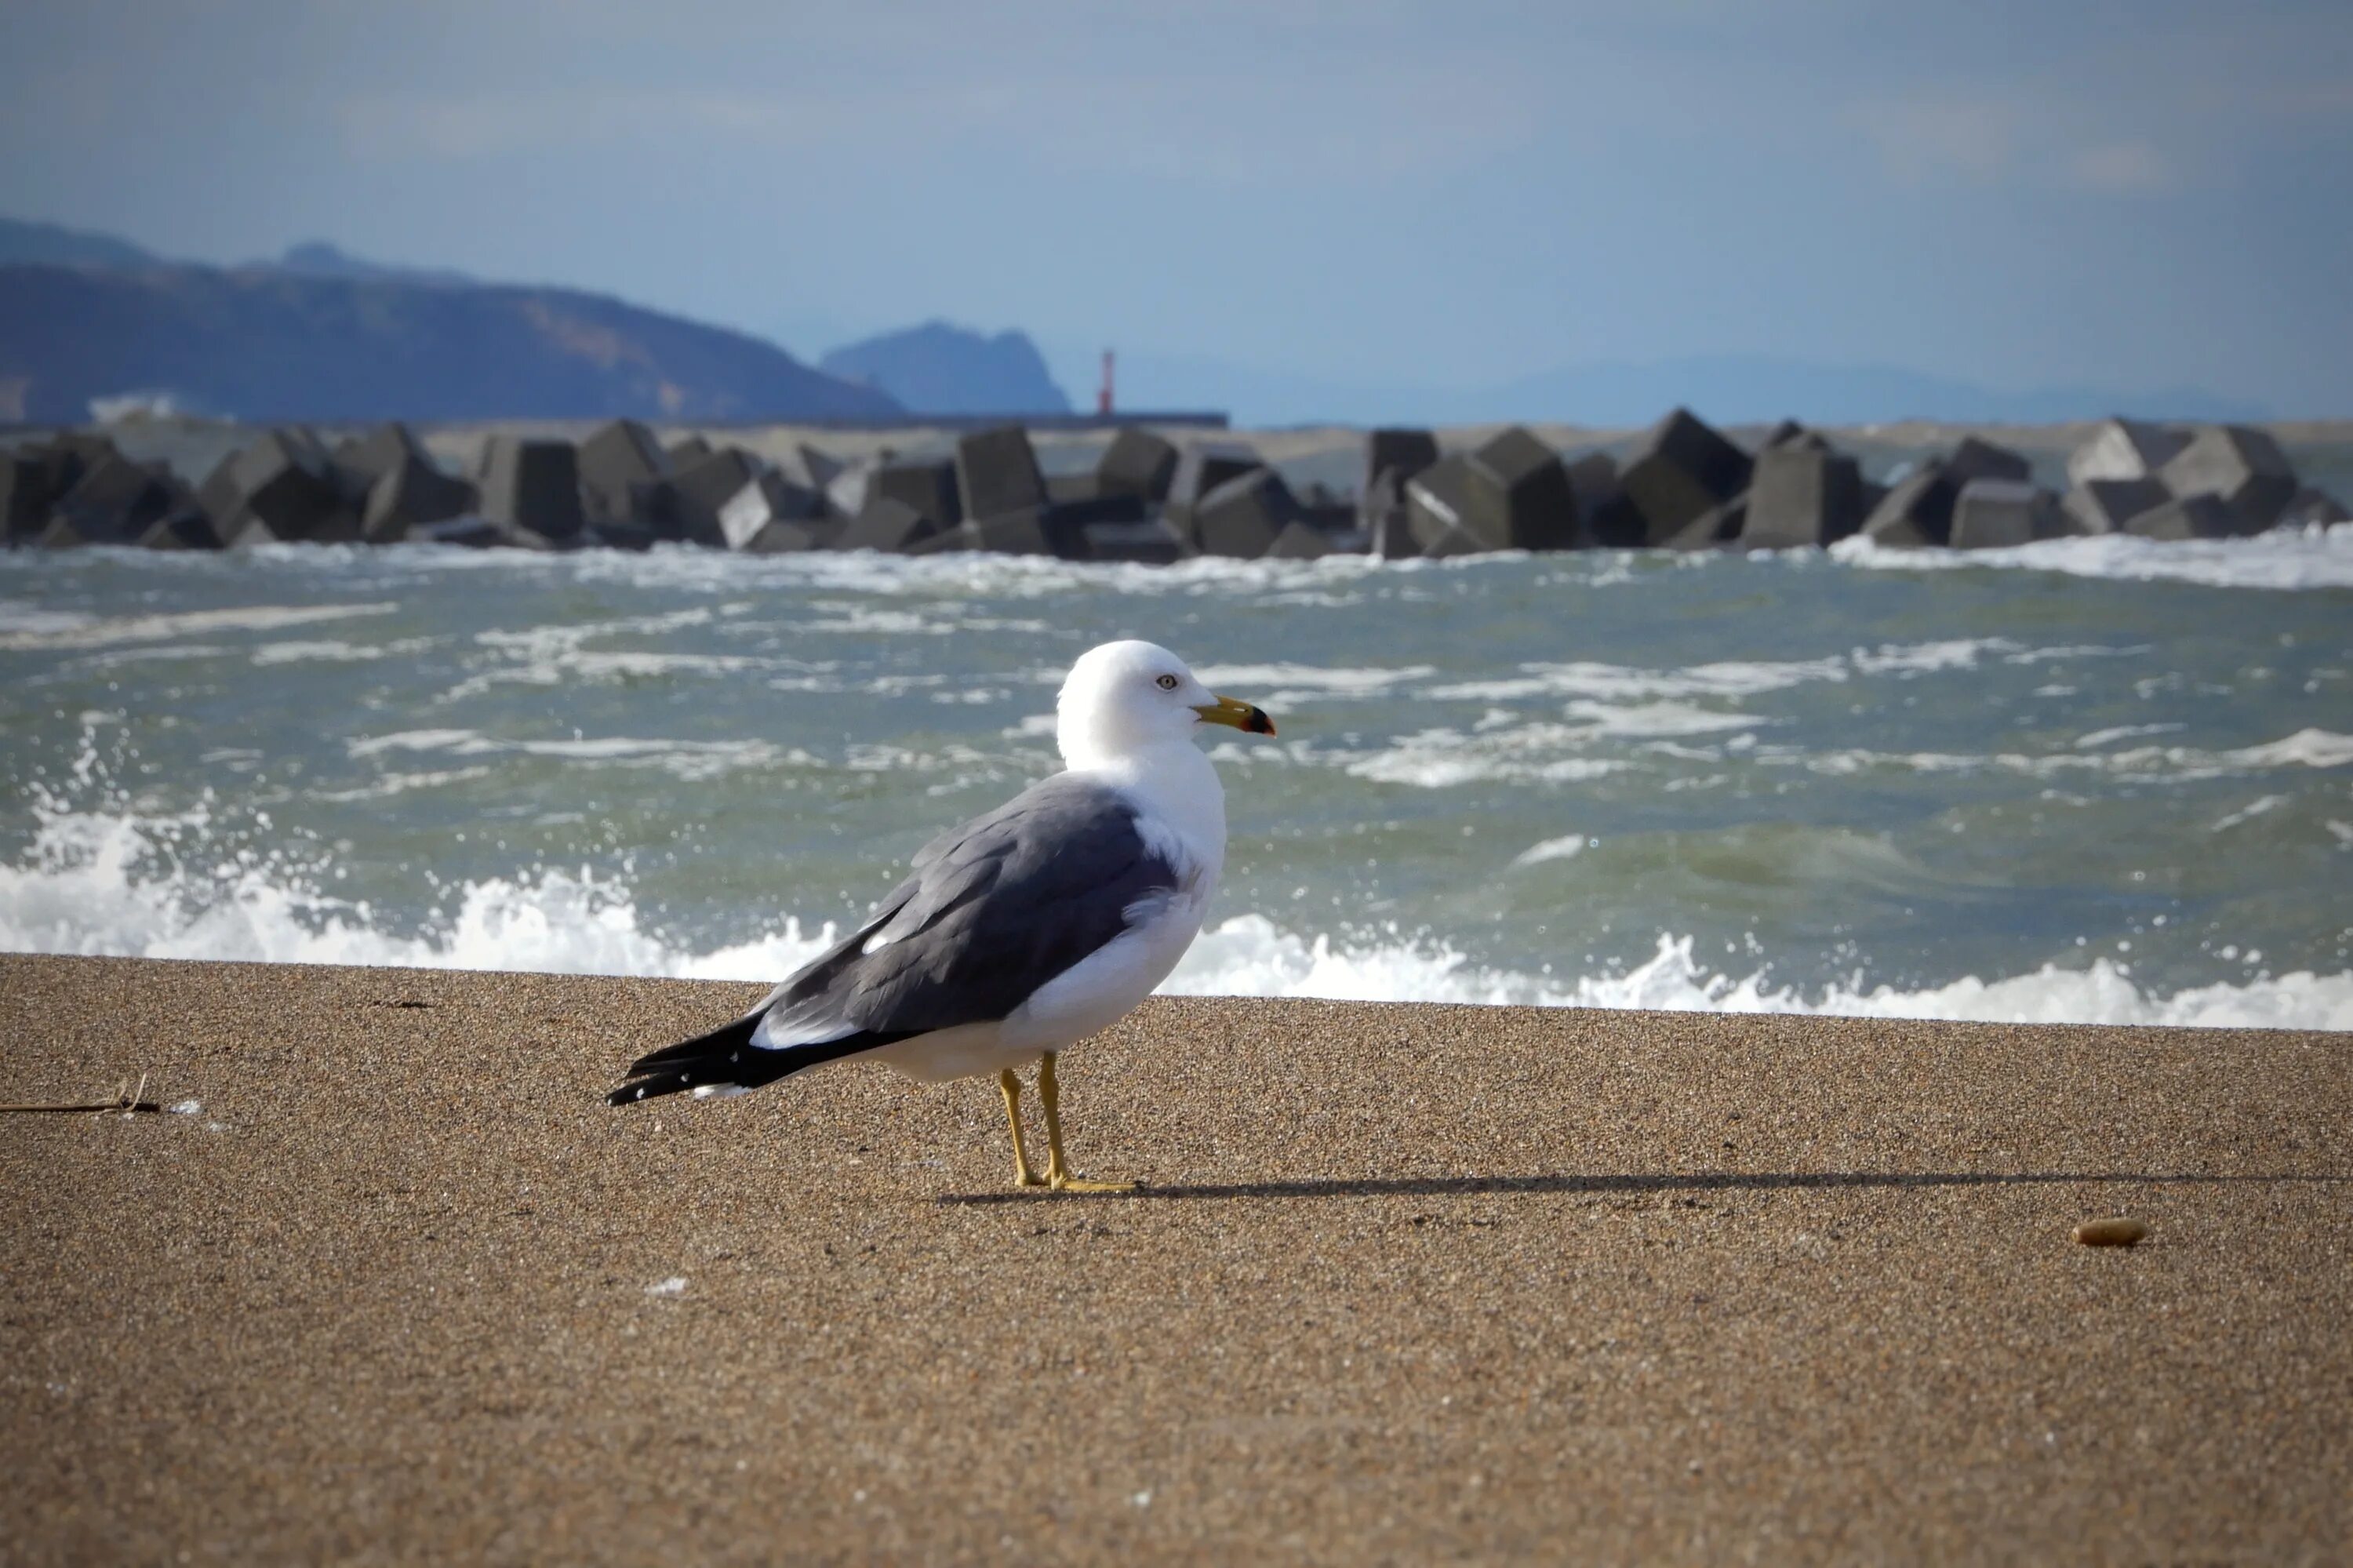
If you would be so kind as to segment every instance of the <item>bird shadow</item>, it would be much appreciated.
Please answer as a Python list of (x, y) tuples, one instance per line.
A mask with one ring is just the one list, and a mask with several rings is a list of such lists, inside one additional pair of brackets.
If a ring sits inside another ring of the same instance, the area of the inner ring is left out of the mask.
[(1869, 1189), (1915, 1189), (2048, 1184), (2134, 1183), (2158, 1185), (2253, 1183), (2338, 1183), (2353, 1179), (2340, 1175), (2303, 1173), (2239, 1174), (2116, 1171), (1717, 1171), (1603, 1174), (1531, 1173), (1436, 1177), (1303, 1179), (1243, 1182), (1139, 1186), (1132, 1191), (1106, 1192), (1053, 1192), (1037, 1189), (941, 1194), (934, 1201), (940, 1204), (981, 1205), (1030, 1202), (1038, 1199), (1134, 1201), (1144, 1200), (1327, 1199), (1360, 1197), (1457, 1197), (1544, 1194), (1648, 1194), (1713, 1192)]

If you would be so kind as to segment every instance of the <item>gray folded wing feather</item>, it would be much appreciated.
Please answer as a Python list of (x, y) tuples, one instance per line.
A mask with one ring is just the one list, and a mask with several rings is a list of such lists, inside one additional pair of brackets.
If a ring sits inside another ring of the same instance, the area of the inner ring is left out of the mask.
[(777, 989), (766, 1005), (768, 1040), (776, 1045), (841, 1037), (858, 1031), (897, 1036), (1006, 1018), (1045, 984), (1125, 932), (1137, 906), (1148, 906), (1178, 889), (1181, 870), (1145, 842), (1134, 805), (1115, 789), (1066, 774), (1044, 780), (992, 812), (939, 837), (916, 855), (913, 874), (858, 931)]

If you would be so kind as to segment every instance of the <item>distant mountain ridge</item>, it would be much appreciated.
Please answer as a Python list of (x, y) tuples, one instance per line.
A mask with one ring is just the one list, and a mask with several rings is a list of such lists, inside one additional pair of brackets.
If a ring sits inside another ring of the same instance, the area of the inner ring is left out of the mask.
[(1066, 414), (1071, 411), (1069, 399), (1050, 376), (1042, 356), (1027, 335), (1016, 330), (989, 335), (935, 320), (917, 326), (865, 339), (828, 352), (819, 361), (820, 368), (832, 375), (879, 388), (912, 412), (921, 414)]
[(477, 286), (481, 281), (454, 270), (416, 268), (383, 264), (355, 257), (325, 241), (310, 241), (291, 246), (275, 260), (251, 264), (255, 267), (316, 276), (374, 280), (397, 280), (449, 286)]
[(766, 342), (575, 291), (157, 264), (129, 270), (92, 266), (0, 266), (0, 418), (73, 424), (91, 418), (91, 401), (132, 391), (168, 393), (215, 414), (256, 421), (634, 418), (657, 420), (889, 419), (902, 411), (886, 394), (828, 377)]
[(375, 264), (319, 240), (290, 248), (279, 260), (225, 269), (164, 260), (127, 240), (0, 217), (0, 419), (75, 424), (92, 418), (94, 400), (156, 394), (216, 415), (259, 421), (632, 418), (657, 420), (892, 419), (903, 412), (888, 394), (829, 376), (752, 336), (572, 289), (483, 283), (458, 272)]
[(77, 230), (55, 225), (0, 217), (0, 265), (20, 263), (63, 266), (135, 268), (166, 264), (161, 258), (131, 242), (113, 237)]

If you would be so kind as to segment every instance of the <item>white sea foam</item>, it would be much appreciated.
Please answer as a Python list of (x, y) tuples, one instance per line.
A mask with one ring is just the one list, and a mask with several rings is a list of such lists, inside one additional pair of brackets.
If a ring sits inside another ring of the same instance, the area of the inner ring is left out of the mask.
[(1549, 697), (1580, 698), (1609, 703), (1704, 698), (1736, 699), (1815, 683), (1839, 683), (1858, 677), (1908, 677), (1975, 668), (1989, 656), (2018, 663), (2070, 657), (2144, 652), (2147, 649), (2082, 646), (2033, 649), (2004, 638), (1943, 640), (1856, 648), (1844, 655), (1794, 661), (1724, 661), (1663, 670), (1587, 661), (1564, 663), (1523, 663), (1512, 676), (1435, 684), (1416, 694), (1431, 699), (1499, 702)]
[(1602, 733), (1599, 727), (1542, 724), (1492, 729), (1472, 735), (1447, 728), (1426, 730), (1399, 739), (1378, 752), (1362, 756), (1298, 747), (1293, 754), (1312, 761), (1337, 761), (1347, 774), (1377, 782), (1438, 789), (1482, 780), (1564, 783), (1588, 780), (1622, 770), (1630, 765), (1620, 759), (1561, 754)]
[(1588, 835), (1571, 834), (1538, 842), (1514, 857), (1511, 864), (1517, 867), (1530, 866), (1550, 861), (1573, 858), (1588, 848)]
[(1664, 702), (1616, 705), (1582, 699), (1567, 705), (1567, 714), (1590, 735), (1620, 737), (1681, 736), (1748, 728), (1773, 721), (1739, 713), (1711, 710), (1683, 703)]
[[(423, 931), (385, 930), (368, 904), (323, 895), (297, 870), (245, 857), (206, 868), (170, 853), (177, 842), (202, 842), (201, 825), (97, 813), (50, 816), (22, 863), (0, 867), (0, 949), (151, 957), (649, 975), (773, 981), (815, 958), (835, 939), (834, 928), (787, 918), (770, 933), (706, 948), (691, 948), (648, 927), (627, 887), (587, 872), (544, 868), (454, 889), (455, 913)], [(1443, 939), (1395, 934), (1343, 938), (1293, 931), (1258, 914), (1228, 918), (1202, 935), (1165, 989), (1176, 993), (1324, 997), (1355, 1000), (1777, 1012), (2036, 1022), (2353, 1029), (2353, 974), (2294, 973), (2156, 993), (2103, 958), (2081, 969), (2045, 964), (2026, 974), (1906, 990), (1873, 984), (1862, 976), (1810, 991), (1711, 969), (1695, 958), (1691, 938), (1662, 936), (1651, 959), (1623, 970), (1573, 976), (1535, 975), (1479, 965)], [(1520, 860), (1559, 858), (1570, 839), (1536, 845)], [(2351, 840), (2353, 826), (2330, 824)]]
[(1590, 662), (1522, 664), (1518, 675), (1501, 679), (1448, 683), (1430, 688), (1421, 694), (1439, 700), (1509, 701), (1550, 696), (1566, 696), (1619, 702), (1649, 698), (1737, 697), (1784, 689), (1811, 682), (1840, 682), (1849, 678), (1844, 660), (1830, 659), (1788, 662), (1725, 662), (1669, 670), (1648, 669)]
[(2185, 990), (2169, 996), (2150, 995), (2104, 958), (2079, 970), (2045, 964), (2032, 973), (1989, 981), (1968, 976), (1944, 986), (1907, 991), (1855, 980), (1810, 994), (1775, 987), (1758, 973), (1738, 979), (1711, 970), (1694, 959), (1692, 938), (1662, 936), (1652, 959), (1621, 974), (1558, 979), (1482, 968), (1445, 944), (1408, 940), (1342, 945), (1326, 937), (1300, 938), (1259, 916), (1230, 918), (1201, 937), (1165, 989), (1178, 993), (1297, 996), (1341, 999), (2021, 1022), (2345, 1030), (2353, 1027), (2353, 972), (2325, 976), (2303, 973)]
[(1419, 665), (1403, 668), (1328, 668), (1293, 663), (1248, 665), (1209, 665), (1195, 667), (1196, 677), (1213, 689), (1241, 695), (1280, 715), (1304, 704), (1327, 705), (1335, 700), (1383, 697), (1401, 685), (1427, 678), (1435, 673), (1433, 665)]
[[(2353, 764), (2353, 736), (2309, 727), (2273, 742), (2217, 751), (2194, 747), (2146, 746), (2046, 754), (1886, 753), (1860, 747), (1824, 751), (1758, 747), (1755, 759), (1767, 766), (1792, 766), (1827, 776), (1844, 777), (1883, 768), (1926, 774), (1998, 772), (2044, 779), (2096, 775), (2128, 783), (2187, 783), (2295, 767), (2334, 768)], [(2088, 735), (2076, 744), (2082, 747), (2145, 732), (2122, 730)]]
[(457, 757), (533, 756), (587, 763), (655, 768), (684, 779), (702, 780), (733, 769), (779, 765), (818, 766), (818, 758), (796, 748), (788, 750), (760, 739), (702, 741), (616, 736), (499, 740), (469, 729), (431, 728), (396, 732), (347, 741), (346, 751), (353, 757), (370, 757), (393, 752), (436, 753)]
[(2045, 541), (2010, 548), (1964, 551), (1885, 548), (1858, 535), (1830, 547), (1832, 559), (1862, 569), (1924, 571), (1999, 568), (2054, 571), (2074, 576), (2127, 581), (2177, 581), (2217, 588), (2295, 590), (2353, 588), (2353, 523), (2334, 525), (2276, 529), (2250, 539), (2163, 541), (2117, 535)]
[(273, 630), (321, 622), (394, 613), (399, 606), (386, 602), (352, 605), (265, 606), (100, 619), (79, 619), (61, 624), (54, 620), (0, 632), (0, 650), (82, 650), (128, 643), (168, 641), (187, 637), (237, 631)]

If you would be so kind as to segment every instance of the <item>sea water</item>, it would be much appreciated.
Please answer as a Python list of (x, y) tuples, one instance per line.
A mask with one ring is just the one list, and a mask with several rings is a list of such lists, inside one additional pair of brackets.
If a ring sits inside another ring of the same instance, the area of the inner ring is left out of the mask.
[(1841, 547), (1755, 556), (1606, 553), (1412, 563), (1196, 561), (1166, 569), (998, 558), (279, 547), (213, 556), (106, 550), (0, 556), (0, 947), (15, 950), (778, 979), (870, 906), (920, 843), (1056, 768), (1050, 715), (1062, 671), (1092, 642), (1138, 635), (1175, 648), (1213, 685), (1273, 714), (1280, 738), (1209, 736), (1228, 790), (1229, 867), (1211, 922), (1167, 989), (1189, 992), (2353, 1029), (2353, 527), (2210, 545), (2083, 539), (1967, 556)]

